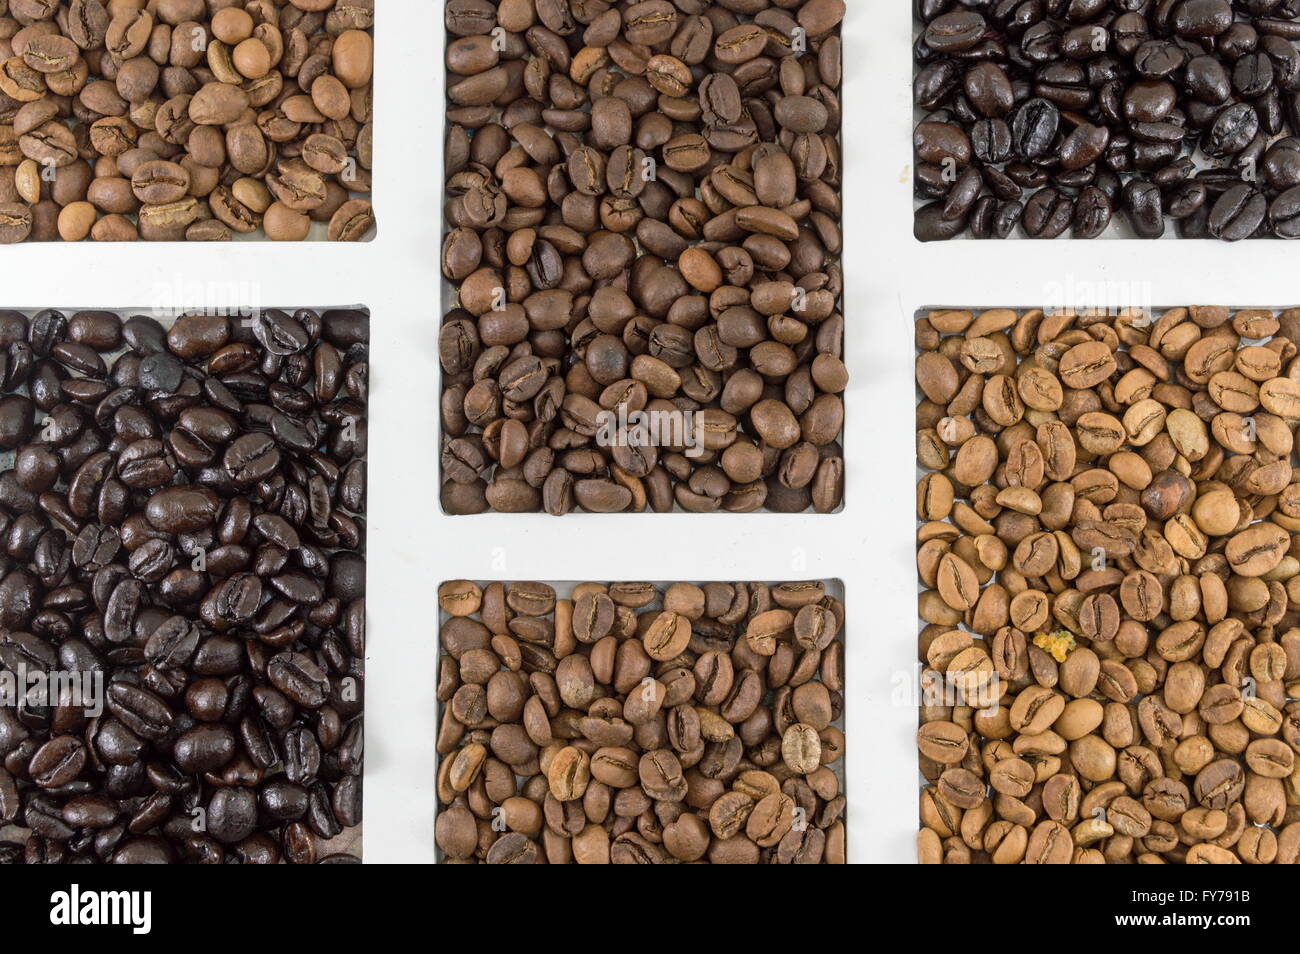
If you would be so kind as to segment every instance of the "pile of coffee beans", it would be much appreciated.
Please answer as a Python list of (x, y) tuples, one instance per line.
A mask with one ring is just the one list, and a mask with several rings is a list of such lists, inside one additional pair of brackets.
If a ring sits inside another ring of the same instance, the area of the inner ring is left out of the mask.
[(152, 317), (88, 311), (68, 315), (51, 310), (32, 315), (0, 311), (0, 445), (8, 461), (0, 472), (0, 676), (55, 672), (91, 682), (88, 693), (0, 696), (0, 863), (312, 862), (349, 860), (326, 847), (360, 824), (365, 570), (365, 483), (368, 317), (363, 311), (268, 311), (248, 320), (196, 314), (181, 316), (168, 329)]
[[(833, 511), (842, 499), (843, 360), (839, 128), (843, 0), (623, 0), (448, 0), (446, 194), (442, 271), (452, 287), (439, 338), (443, 378), (443, 506), (448, 513), (618, 511)], [(642, 432), (641, 413), (684, 420), (694, 443)]]
[(229, 240), (234, 232), (278, 240), (305, 240), (313, 223), (321, 223), (330, 240), (361, 240), (375, 231), (370, 193), (374, 0), (10, 0), (0, 3), (0, 243), (34, 241)]
[(1300, 409), (1300, 312), (1193, 307), (1112, 314), (1008, 310), (928, 312), (917, 320), (919, 573), (924, 695), (917, 738), (922, 776), (920, 859), (932, 863), (1298, 863), (1300, 857), (1300, 492), (1292, 458)]
[(813, 864), (845, 863), (845, 795), (835, 767), (845, 755), (841, 719), (844, 701), (843, 604), (820, 583), (579, 583), (565, 599), (549, 584), (450, 581), (438, 589), (441, 609), (436, 844), (445, 863), (530, 864)]
[(1234, 240), (1263, 237), (1300, 238), (1300, 0), (919, 0), (914, 99), (920, 119), (913, 138), (917, 158), (915, 235), (923, 241), (949, 239), (965, 232), (976, 238), (1006, 238), (1019, 228), (1027, 238), (1097, 238), (1120, 219), (1140, 238), (1160, 238), (1172, 221), (1180, 237)]

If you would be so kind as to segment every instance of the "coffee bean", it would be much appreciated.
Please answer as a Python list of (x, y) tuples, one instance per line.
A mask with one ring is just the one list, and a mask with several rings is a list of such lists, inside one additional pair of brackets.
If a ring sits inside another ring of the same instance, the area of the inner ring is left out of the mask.
[[(0, 667), (72, 673), (102, 681), (98, 696), (35, 710), (22, 705), (14, 722), (0, 706), (0, 749), (9, 754), (0, 775), (0, 822), (24, 824), (49, 850), (24, 852), (21, 861), (61, 859), (77, 863), (315, 860), (319, 850), (360, 821), (361, 705), (364, 647), (364, 449), (368, 317), (364, 312), (267, 311), (250, 329), (223, 316), (183, 315), (167, 327), (152, 318), (99, 311), (0, 314), (0, 336), (22, 363), (4, 363), (0, 435), (13, 449), (13, 463), (0, 474), (0, 518), (11, 546), (0, 576)], [(135, 179), (140, 188), (164, 200), (174, 169), (154, 167)]]
[(1217, 0), (1184, 0), (1155, 18), (1128, 0), (1087, 0), (1085, 4), (1032, 11), (1019, 4), (917, 4), (917, 41), (913, 44), (916, 166), (914, 235), (922, 241), (1010, 236), (1020, 220), (1027, 238), (1056, 238), (1067, 206), (1073, 206), (1073, 238), (1096, 238), (1112, 233), (1113, 210), (1122, 195), (1126, 221), (1137, 238), (1162, 238), (1168, 218), (1177, 221), (1179, 237), (1236, 240), (1269, 236), (1289, 239), (1297, 233), (1283, 194), (1300, 183), (1295, 142), (1300, 117), (1280, 93), (1297, 71), (1291, 10)]
[[(107, 9), (95, 0), (72, 0), (56, 18), (49, 9), (13, 10), (18, 21), (42, 27), (19, 39), (0, 73), (0, 90), (15, 107), (9, 144), (13, 155), (0, 190), (0, 241), (228, 241), (234, 232), (277, 240), (307, 238), (314, 220), (332, 240), (360, 240), (375, 231), (369, 199), (372, 159), (373, 2), (341, 6), (326, 2), (268, 12), (241, 3), (210, 11), (201, 4), (177, 2), (157, 11)], [(182, 41), (187, 30), (203, 42)]]
[[(450, 286), (438, 339), (442, 368), (443, 506), (449, 513), (686, 511), (837, 510), (842, 502), (843, 369), (828, 380), (810, 373), (814, 364), (841, 360), (843, 340), (839, 165), (841, 0), (801, 0), (775, 11), (753, 5), (688, 13), (665, 0), (644, 0), (621, 11), (577, 11), (564, 2), (543, 9), (469, 3), (445, 16), (449, 33), (445, 232), (440, 264)], [(783, 483), (781, 461), (762, 450), (810, 443), (800, 463), (835, 459), (812, 493), (813, 478)], [(735, 462), (758, 459), (758, 472)]]
[(1265, 220), (1267, 211), (1267, 198), (1244, 183), (1228, 190), (1215, 202), (1210, 211), (1209, 224), (1211, 234), (1226, 241), (1237, 241), (1251, 237)]
[[(1286, 374), (1297, 313), (1198, 306), (1112, 314), (1000, 309), (929, 311), (917, 317), (918, 551), (922, 701), (916, 741), (923, 782), (917, 855), (924, 863), (1253, 863), (1270, 856), (1288, 829), (1285, 791), (1275, 781), (1293, 769), (1294, 705), (1287, 687), (1295, 654), (1290, 582), (1300, 568), (1290, 556), (1297, 494), (1290, 464), (1295, 426)], [(819, 725), (823, 701), (804, 694), (786, 721)], [(1005, 344), (1002, 350), (979, 344), (993, 333)], [(1276, 501), (1257, 507), (1260, 490)], [(1178, 353), (1156, 350), (1176, 340)]]
[[(845, 610), (822, 583), (576, 584), (559, 597), (549, 584), (451, 581), (438, 588), (444, 612), (440, 636), (436, 846), (444, 863), (845, 863), (845, 802), (839, 768), (844, 752), (842, 670), (838, 655)], [(775, 611), (782, 619), (756, 626), (771, 637), (770, 653), (758, 654), (742, 636), (762, 617)], [(504, 827), (479, 825), (473, 806), (481, 798)], [(663, 833), (651, 842), (631, 820), (653, 818)], [(793, 838), (808, 826), (816, 836)]]
[(70, 783), (80, 775), (85, 766), (87, 755), (84, 746), (76, 736), (62, 735), (50, 739), (35, 752), (27, 769), (33, 783), (44, 789), (60, 788)]

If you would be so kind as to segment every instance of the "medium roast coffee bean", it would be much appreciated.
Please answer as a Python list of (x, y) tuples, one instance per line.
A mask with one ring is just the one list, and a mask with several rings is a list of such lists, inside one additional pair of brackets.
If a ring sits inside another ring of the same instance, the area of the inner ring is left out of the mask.
[[(827, 380), (813, 369), (843, 358), (839, 36), (844, 0), (676, 5), (658, 0), (612, 7), (549, 2), (469, 3), (445, 8), (448, 109), (442, 272), (449, 283), (438, 347), (442, 370), (442, 506), (448, 512), (716, 512), (837, 510), (843, 496), (843, 375)], [(822, 480), (783, 478), (781, 451), (805, 443), (800, 472), (825, 470)], [(960, 225), (979, 184), (970, 178), (947, 211)], [(936, 130), (927, 149), (962, 149)]]
[[(842, 640), (845, 607), (820, 582), (671, 584), (584, 582), (557, 590), (542, 583), (476, 583), (459, 579), (441, 585), (436, 846), (442, 863), (614, 864), (645, 863), (845, 863), (845, 802), (839, 765), (844, 754)], [(750, 629), (766, 633), (763, 653), (754, 651)], [(1258, 762), (1275, 765), (1277, 753), (1260, 751)]]

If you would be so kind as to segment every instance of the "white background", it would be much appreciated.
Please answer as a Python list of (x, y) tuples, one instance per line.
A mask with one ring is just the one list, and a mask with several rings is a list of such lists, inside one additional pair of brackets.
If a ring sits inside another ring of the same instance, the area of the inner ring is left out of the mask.
[(844, 150), (846, 359), (852, 379), (846, 398), (846, 506), (838, 515), (522, 515), (443, 516), (438, 505), (438, 315), (441, 202), (442, 4), (425, 0), (377, 0), (374, 200), (379, 226), (377, 239), (362, 244), (24, 245), (0, 249), (4, 308), (123, 308), (148, 306), (179, 284), (210, 280), (249, 284), (265, 306), (368, 305), (372, 314), (368, 529), (368, 635), (364, 849), (366, 862), (433, 862), (436, 586), (443, 579), (580, 580), (841, 579), (847, 615), (846, 763), (850, 862), (912, 862), (916, 825), (915, 710), (908, 695), (915, 657), (913, 313), (926, 306), (1037, 306), (1057, 287), (1139, 282), (1152, 303), (1281, 306), (1296, 303), (1296, 247), (1275, 240), (1246, 243), (1097, 241), (916, 243), (911, 236), (911, 4), (898, 0), (850, 0), (845, 30)]

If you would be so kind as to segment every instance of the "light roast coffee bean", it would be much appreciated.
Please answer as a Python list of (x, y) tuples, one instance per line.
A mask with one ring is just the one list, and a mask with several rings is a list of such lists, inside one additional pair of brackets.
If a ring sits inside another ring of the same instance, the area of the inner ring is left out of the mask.
[(918, 556), (923, 697), (916, 741), (923, 780), (917, 854), (925, 863), (1295, 863), (1300, 851), (1300, 796), (1294, 783), (1300, 740), (1300, 558), (1300, 487), (1293, 468), (1299, 389), (1293, 384), (1300, 311), (1190, 307), (1113, 314), (1000, 309), (928, 311), (917, 317)]
[(28, 241), (220, 241), (238, 234), (280, 241), (306, 238), (314, 222), (329, 240), (357, 241), (374, 234), (374, 214), (370, 203), (373, 129), (372, 98), (374, 0), (224, 0), (220, 3), (168, 0), (148, 3), (63, 0), (1, 5), (0, 128), (0, 244)]

